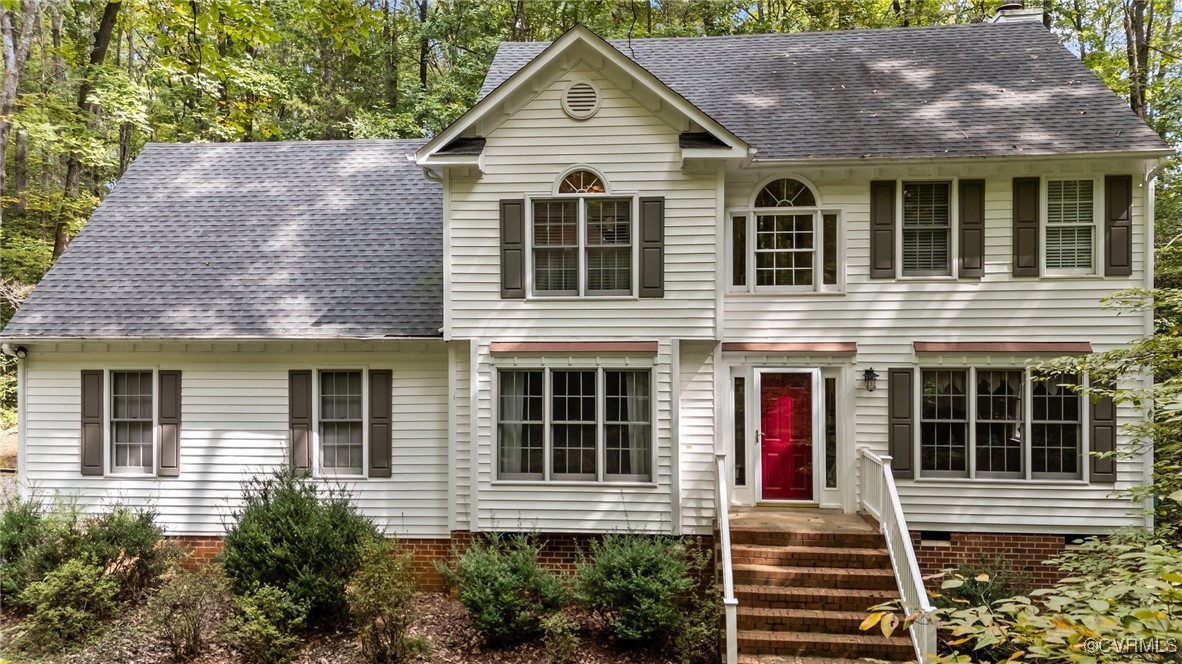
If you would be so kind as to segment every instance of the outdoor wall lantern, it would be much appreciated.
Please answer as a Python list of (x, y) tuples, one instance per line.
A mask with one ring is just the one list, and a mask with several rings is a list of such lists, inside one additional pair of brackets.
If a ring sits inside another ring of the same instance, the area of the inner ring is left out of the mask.
[(864, 370), (862, 375), (865, 385), (865, 389), (869, 392), (876, 391), (878, 375), (872, 367)]

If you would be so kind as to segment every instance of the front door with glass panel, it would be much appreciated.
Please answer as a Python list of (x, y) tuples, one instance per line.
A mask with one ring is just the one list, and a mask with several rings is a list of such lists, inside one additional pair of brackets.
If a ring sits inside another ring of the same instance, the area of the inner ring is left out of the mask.
[(820, 432), (817, 422), (819, 411), (817, 381), (818, 377), (815, 371), (767, 371), (758, 371), (759, 397), (759, 422), (758, 437), (761, 472), (761, 498), (765, 500), (787, 500), (810, 501), (815, 500), (813, 471), (817, 437)]

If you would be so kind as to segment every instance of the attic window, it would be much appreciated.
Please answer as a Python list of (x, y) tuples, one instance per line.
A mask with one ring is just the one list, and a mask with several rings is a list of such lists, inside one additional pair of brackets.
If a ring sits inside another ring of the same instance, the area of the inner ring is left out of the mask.
[(591, 118), (599, 108), (600, 99), (598, 90), (591, 84), (584, 81), (574, 83), (567, 88), (562, 99), (563, 110), (572, 118), (581, 120)]
[(564, 177), (559, 186), (558, 193), (563, 194), (596, 194), (605, 193), (605, 187), (603, 182), (597, 174), (587, 170), (576, 170)]

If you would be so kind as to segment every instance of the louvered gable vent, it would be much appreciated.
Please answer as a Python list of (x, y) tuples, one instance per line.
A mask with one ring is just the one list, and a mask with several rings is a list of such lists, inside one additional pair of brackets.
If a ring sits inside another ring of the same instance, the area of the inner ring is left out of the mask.
[(562, 102), (564, 111), (574, 119), (586, 119), (592, 117), (598, 109), (600, 101), (599, 92), (594, 86), (586, 82), (576, 82), (566, 89)]

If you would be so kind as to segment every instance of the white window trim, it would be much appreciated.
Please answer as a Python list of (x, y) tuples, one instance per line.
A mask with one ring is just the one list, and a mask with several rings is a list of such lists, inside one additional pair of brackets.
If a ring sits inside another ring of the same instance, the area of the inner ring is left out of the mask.
[[(724, 245), (727, 293), (733, 295), (753, 294), (757, 295), (772, 294), (800, 295), (805, 294), (845, 294), (846, 275), (844, 209), (828, 206), (813, 206), (811, 207), (747, 208), (730, 210), (726, 215), (725, 246)], [(760, 215), (795, 215), (812, 213), (814, 220), (814, 249), (813, 284), (806, 286), (756, 286), (756, 218)], [(824, 215), (835, 215), (837, 225), (836, 252), (837, 284), (824, 284)], [(745, 285), (733, 284), (734, 264), (734, 240), (733, 225), (738, 218), (744, 219), (746, 226), (746, 256)]]
[[(159, 366), (140, 366), (113, 366), (106, 369), (104, 377), (103, 396), (104, 402), (103, 415), (104, 466), (107, 470), (107, 474), (122, 479), (153, 478), (158, 476), (159, 464)], [(121, 470), (116, 468), (114, 456), (113, 418), (114, 406), (114, 387), (113, 374), (122, 372), (150, 372), (152, 376), (152, 445), (153, 467), (151, 472), (134, 469)]]
[[(369, 365), (352, 365), (319, 365), (311, 369), (313, 374), (312, 399), (312, 432), (311, 466), (313, 477), (334, 479), (357, 480), (368, 478), (370, 441), (369, 382)], [(321, 373), (328, 371), (360, 371), (362, 375), (361, 385), (362, 391), (362, 464), (360, 473), (342, 472), (335, 469), (323, 468), (320, 463), (321, 439), (320, 433), (321, 423), (320, 415), (321, 399)]]
[[(958, 279), (959, 243), (959, 176), (949, 178), (898, 178), (896, 182), (895, 203), (895, 231), (896, 237), (895, 248), (896, 281), (954, 281)], [(904, 184), (930, 184), (932, 183), (946, 183), (949, 187), (949, 267), (948, 274), (904, 274), (903, 256), (904, 252)]]
[[(1031, 369), (1002, 361), (981, 360), (970, 364), (961, 363), (951, 364), (928, 363), (915, 368), (913, 374), (913, 451), (915, 479), (931, 482), (972, 482), (1019, 483), (1042, 482), (1070, 484), (1088, 484), (1090, 480), (1090, 421), (1091, 413), (1090, 402), (1082, 395), (1076, 395), (1080, 400), (1080, 442), (1077, 457), (1080, 471), (1073, 475), (1058, 473), (1033, 473), (1032, 468), (1033, 393)], [(978, 473), (976, 467), (976, 370), (1019, 370), (1023, 371), (1023, 421), (1022, 476), (996, 473)], [(966, 474), (961, 475), (937, 471), (924, 471), (922, 460), (922, 374), (924, 370), (967, 371), (968, 409), (968, 440), (966, 444)], [(1089, 377), (1084, 376), (1084, 385), (1089, 384)]]
[[(649, 360), (639, 361), (629, 358), (585, 358), (555, 358), (519, 360), (511, 358), (492, 363), (494, 368), (492, 406), (493, 437), (494, 441), (492, 483), (498, 485), (624, 487), (628, 486), (650, 488), (657, 486), (658, 456), (658, 431), (657, 420), (658, 406), (657, 385), (653, 362)], [(568, 371), (596, 371), (596, 479), (553, 479), (552, 466), (551, 372), (555, 370)], [(650, 436), (650, 480), (637, 479), (633, 476), (609, 477), (606, 472), (605, 405), (604, 372), (608, 370), (644, 371), (649, 374), (650, 406), (649, 418)], [(543, 374), (543, 478), (501, 478), (499, 459), (499, 416), (501, 371), (526, 371), (541, 370)]]
[[(1100, 240), (1103, 227), (1102, 220), (1104, 202), (1103, 180), (1102, 176), (1084, 175), (1066, 175), (1052, 176), (1044, 175), (1040, 178), (1039, 205), (1039, 263), (1040, 275), (1052, 278), (1093, 277), (1102, 276), (1101, 267), (1104, 261), (1103, 249), (1105, 244)], [(1047, 239), (1049, 223), (1049, 183), (1053, 181), (1086, 181), (1093, 182), (1092, 255), (1092, 268), (1047, 269)]]
[[(639, 194), (635, 192), (616, 192), (611, 190), (605, 181), (605, 193), (583, 194), (560, 194), (526, 195), (524, 216), (526, 252), (525, 261), (527, 300), (550, 301), (575, 300), (639, 300), (639, 266), (640, 244), (638, 236), (639, 222)], [(588, 199), (630, 200), (631, 293), (587, 294), (586, 255), (587, 250), (586, 233), (586, 201)], [(534, 258), (533, 208), (536, 202), (561, 201), (576, 200), (577, 238), (577, 293), (553, 292), (540, 292), (535, 289)]]

